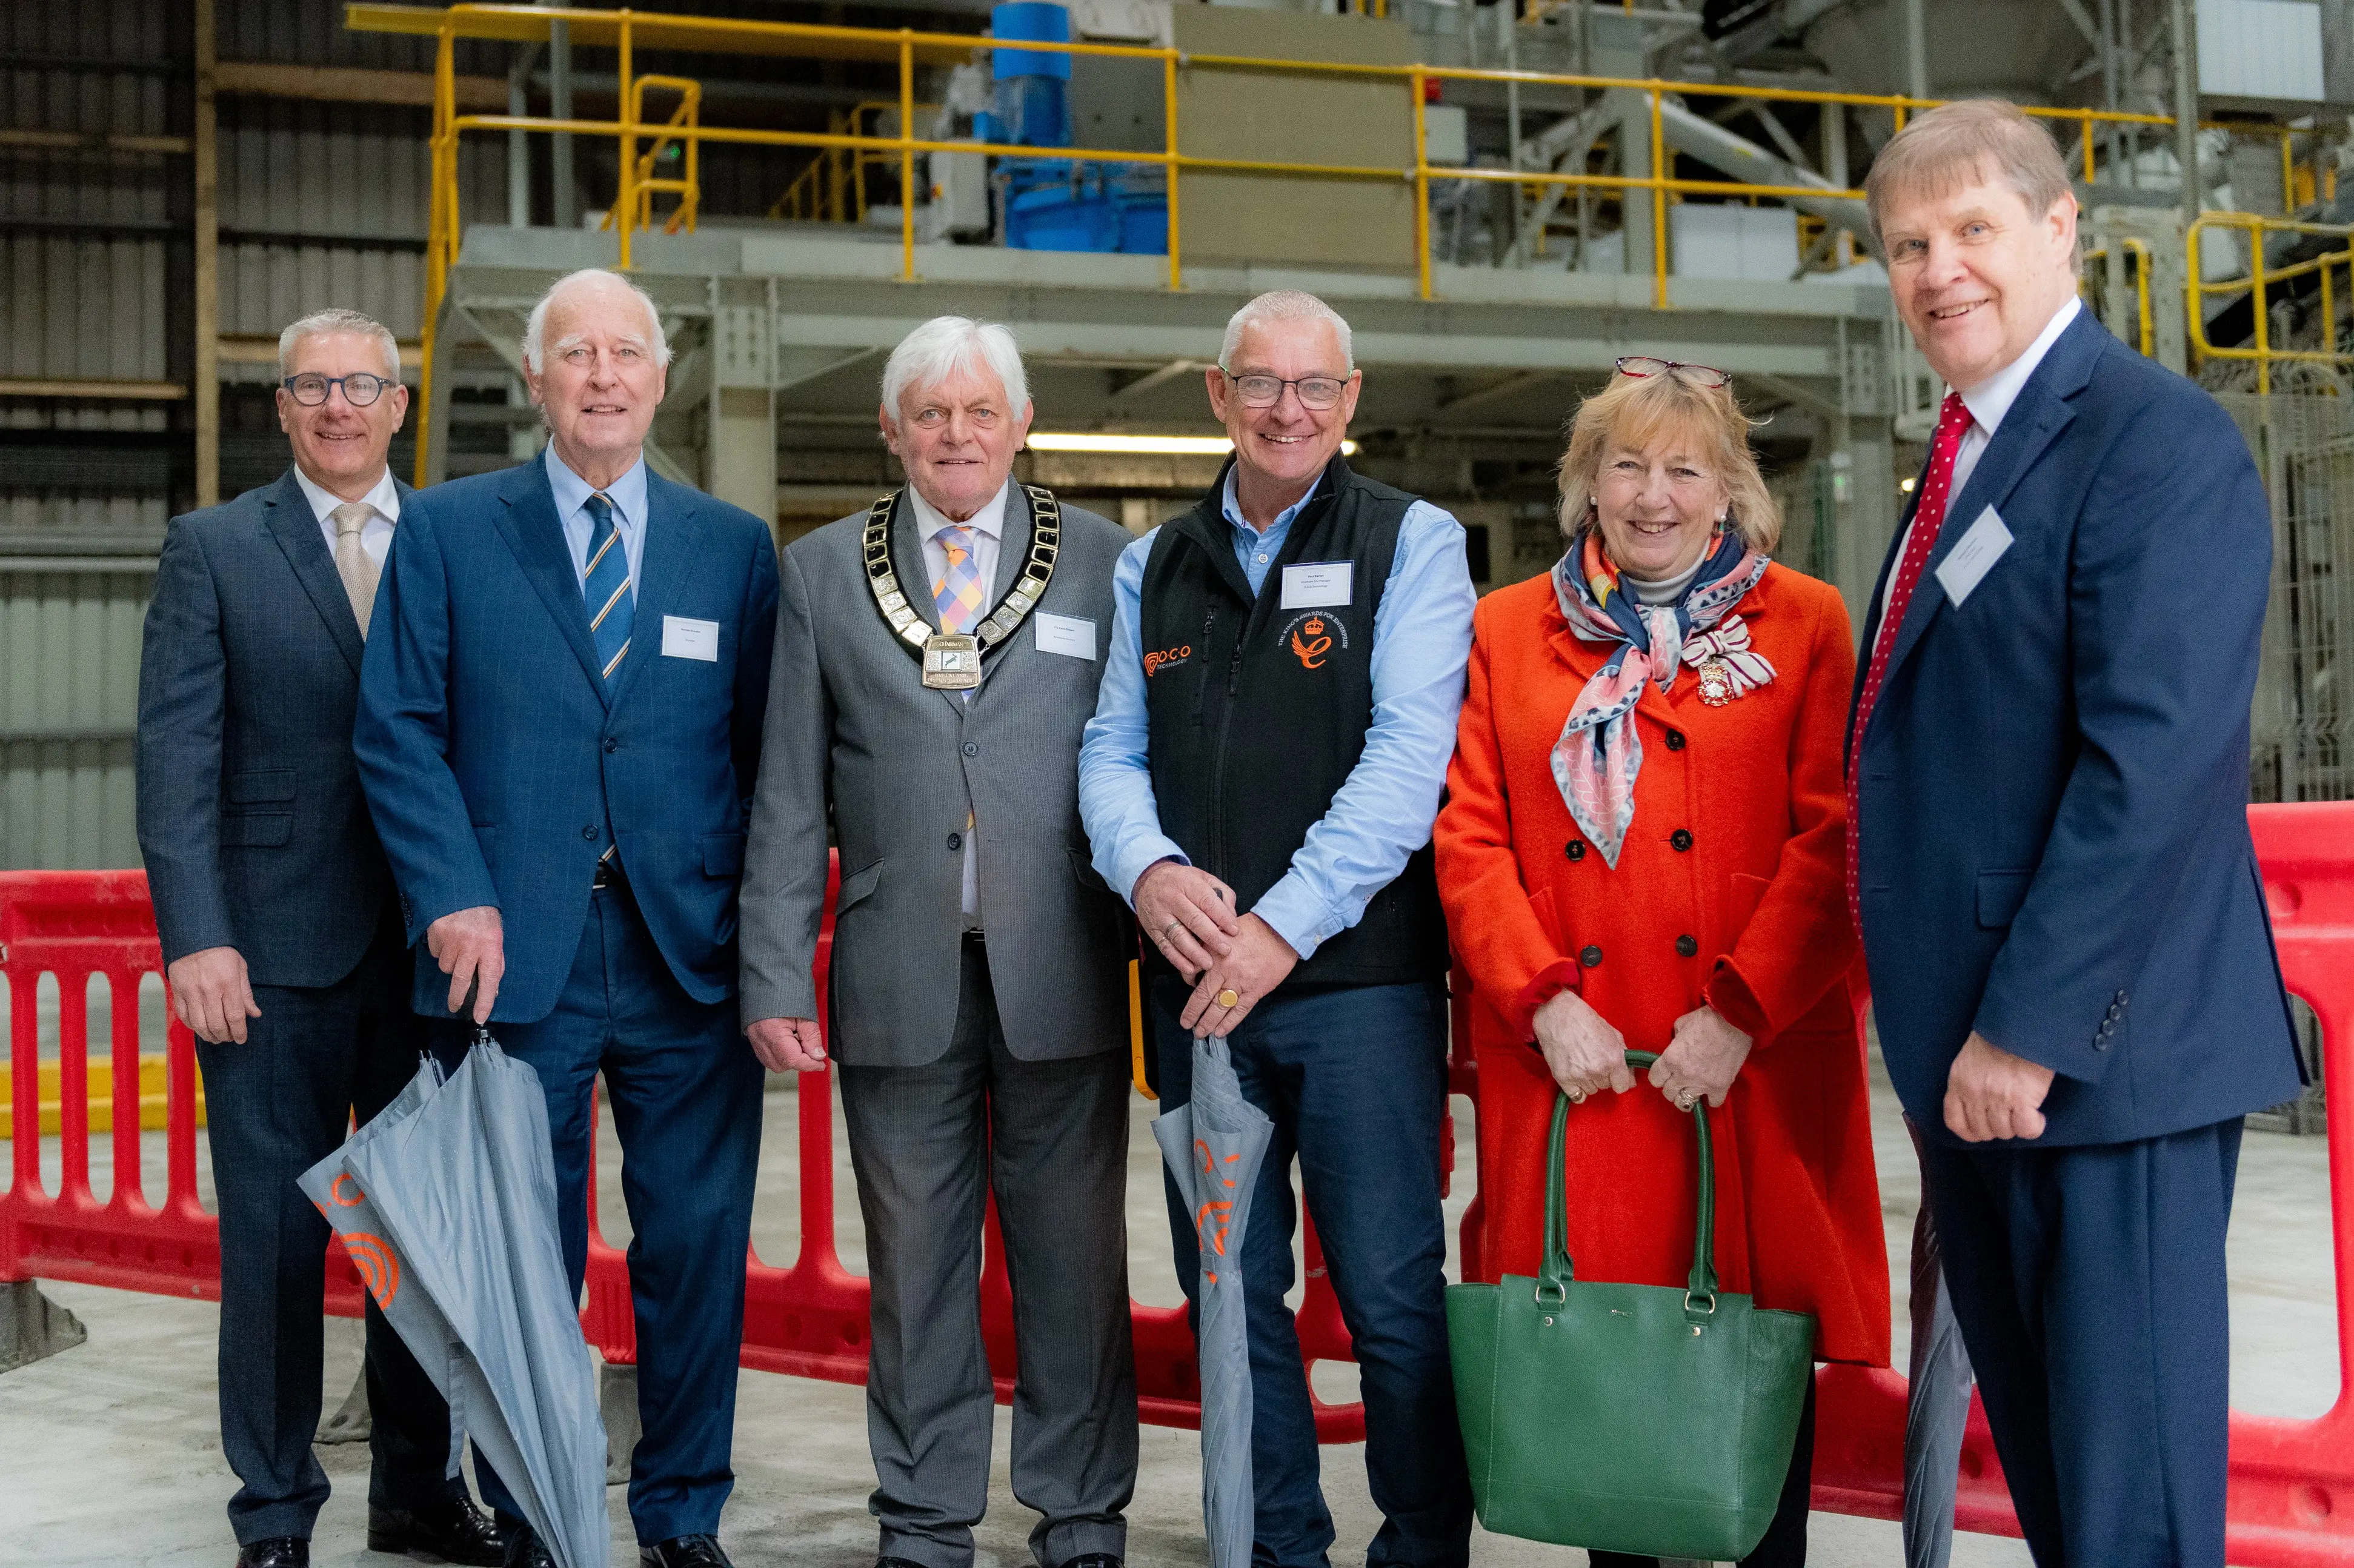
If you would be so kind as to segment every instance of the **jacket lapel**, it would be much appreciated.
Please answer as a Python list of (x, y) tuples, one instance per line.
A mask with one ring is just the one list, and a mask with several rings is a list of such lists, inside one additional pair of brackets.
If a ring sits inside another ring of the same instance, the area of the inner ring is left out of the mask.
[(637, 576), (630, 649), (610, 700), (615, 707), (626, 697), (651, 658), (661, 656), (663, 618), (676, 599), (677, 583), (690, 563), (701, 557), (702, 520), (695, 501), (697, 493), (656, 475), (649, 469), (647, 479), (647, 514)]
[(262, 496), (269, 529), (335, 642), (356, 674), (364, 656), (364, 641), (347, 594), (315, 514), (291, 469)]
[(1956, 494), (1894, 637), (1882, 689), (1883, 693), (1947, 599), (1935, 572), (1988, 505), (1999, 509), (2052, 443), (2073, 418), (2073, 398), (2087, 381), (2108, 334), (2088, 311), (2080, 311), (2078, 318), (2055, 342), (2003, 419), (1962, 490)]
[(498, 525), (503, 537), (580, 664), (592, 687), (610, 709), (611, 702), (595, 650), (578, 577), (557, 516), (542, 457), (510, 469), (502, 489)]

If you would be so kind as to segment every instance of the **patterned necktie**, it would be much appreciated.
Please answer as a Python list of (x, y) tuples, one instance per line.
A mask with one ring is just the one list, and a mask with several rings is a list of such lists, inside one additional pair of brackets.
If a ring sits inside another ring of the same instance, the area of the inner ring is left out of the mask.
[(960, 632), (980, 618), (983, 608), (984, 588), (981, 581), (973, 547), (974, 530), (968, 525), (953, 524), (940, 529), (935, 537), (942, 546), (948, 563), (942, 577), (935, 585), (935, 602), (941, 630), (945, 632)]
[(1973, 418), (1958, 393), (1948, 392), (1942, 406), (1914, 517), (1890, 591), (1872, 652), (1850, 731), (1847, 780), (1846, 887), (1851, 917), (1861, 935), (1860, 872), (1860, 813), (1862, 743), (1869, 721), (1881, 692), (1889, 660), (1911, 599), (1945, 521), (1955, 465), (1962, 438)]
[(620, 545), (612, 502), (602, 492), (590, 495), (583, 504), (592, 523), (588, 561), (584, 576), (583, 590), (603, 678), (610, 683), (620, 669), (628, 651), (633, 618), (633, 604), (625, 548)]
[(364, 641), (367, 634), (381, 570), (363, 548), (362, 536), (366, 524), (376, 513), (366, 503), (349, 502), (337, 504), (330, 514), (337, 531), (333, 561), (345, 588)]

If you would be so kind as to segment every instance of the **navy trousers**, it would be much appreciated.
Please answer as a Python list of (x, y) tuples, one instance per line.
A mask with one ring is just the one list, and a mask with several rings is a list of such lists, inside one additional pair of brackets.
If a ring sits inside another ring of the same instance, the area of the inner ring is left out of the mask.
[[(698, 1003), (679, 988), (625, 888), (617, 886), (597, 890), (570, 976), (553, 1012), (532, 1024), (497, 1024), (492, 1033), (507, 1054), (537, 1071), (548, 1106), (563, 1255), (576, 1297), (585, 1277), (591, 1094), (599, 1072), (623, 1152), (622, 1188), (634, 1235), (627, 1252), (636, 1325), (642, 1437), (634, 1451), (628, 1502), (641, 1545), (716, 1531), (734, 1478), (730, 1463), (750, 1216), (759, 1144), (763, 1071), (739, 1031), (737, 1001)], [(504, 1484), (477, 1458), (482, 1496), (508, 1521), (522, 1517)], [(463, 1040), (471, 1031), (445, 1024), (443, 1038)]]
[(2032, 1143), (1965, 1149), (1925, 1143), (1922, 1151), (1950, 1292), (2023, 1532), (2039, 1568), (2221, 1568), (2224, 1544), (2229, 1352), (2225, 1236), (2243, 1126), (2237, 1118), (2168, 1137), (2109, 1145), (2038, 1149)]
[[(1454, 1398), (1444, 1304), (1446, 1247), (1440, 1200), (1441, 1118), (1446, 1112), (1446, 994), (1439, 983), (1284, 991), (1259, 1003), (1227, 1041), (1245, 1097), (1273, 1118), (1276, 1128), (1256, 1185), (1242, 1255), (1254, 1399), (1255, 1563), (1275, 1568), (1323, 1568), (1336, 1534), (1319, 1484), (1320, 1457), (1305, 1370), (1287, 1294), (1294, 1282), (1294, 1157), (1360, 1372), (1368, 1435), (1365, 1456), (1370, 1494), (1385, 1520), (1367, 1551), (1367, 1568), (1459, 1568), (1468, 1562), (1472, 1503)], [(1179, 1023), (1187, 990), (1165, 977), (1150, 991), (1163, 1108), (1190, 1101), (1192, 1038)], [(1197, 1313), (1198, 1244), (1191, 1215), (1172, 1182), (1166, 1186), (1179, 1278)]]
[[(208, 1139), (219, 1211), (222, 1294), (218, 1341), (218, 1392), (224, 1455), (242, 1483), (228, 1510), (239, 1543), (283, 1536), (309, 1537), (330, 1485), (312, 1448), (322, 1407), (323, 1258), (331, 1230), (295, 1180), (344, 1142), (354, 1114), (365, 1124), (415, 1076), (427, 1039), (423, 1023), (408, 1008), (409, 957), (394, 927), (380, 935), (352, 976), (325, 988), (254, 987), (260, 1017), (249, 1020), (246, 1044), (196, 1044), (207, 1094)], [(366, 1373), (372, 1422), (371, 1503), (410, 1509), (443, 1495), (449, 1447), (449, 1407), (372, 1300), (366, 1304)]]

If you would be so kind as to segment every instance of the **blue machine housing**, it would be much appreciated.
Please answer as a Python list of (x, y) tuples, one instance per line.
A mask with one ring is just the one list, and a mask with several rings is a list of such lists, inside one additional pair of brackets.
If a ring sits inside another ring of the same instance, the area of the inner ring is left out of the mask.
[[(1157, 165), (1040, 158), (1001, 158), (1003, 240), (1009, 248), (1050, 250), (1165, 254), (1169, 244), (1165, 173)], [(1066, 43), (1073, 37), (1067, 7), (1044, 0), (1010, 0), (991, 11), (993, 96), (991, 111), (976, 118), (975, 133), (981, 140), (1049, 148), (1072, 145), (1068, 92), (1073, 56), (1005, 46), (1025, 42)]]

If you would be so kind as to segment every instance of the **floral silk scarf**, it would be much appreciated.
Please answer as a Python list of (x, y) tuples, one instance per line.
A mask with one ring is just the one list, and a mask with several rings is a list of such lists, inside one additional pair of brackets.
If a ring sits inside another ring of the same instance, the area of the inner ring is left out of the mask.
[(1734, 531), (1722, 532), (1681, 599), (1674, 606), (1648, 606), (1620, 588), (1618, 572), (1604, 549), (1597, 530), (1588, 526), (1575, 538), (1552, 573), (1561, 610), (1572, 631), (1583, 641), (1619, 644), (1578, 694), (1550, 758), (1556, 784), (1578, 827), (1614, 870), (1630, 829), (1643, 751), (1633, 715), (1646, 681), (1654, 681), (1663, 694), (1671, 690), (1683, 666), (1717, 665), (1706, 676), (1729, 701), (1774, 679), (1771, 663), (1751, 649), (1747, 627), (1732, 610), (1766, 573), (1771, 559), (1743, 546)]

